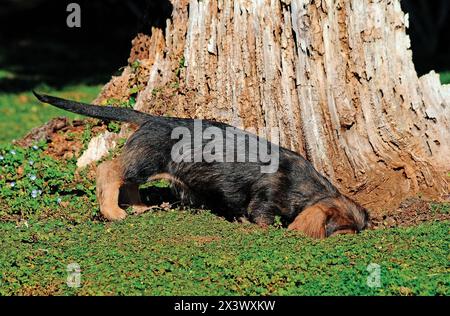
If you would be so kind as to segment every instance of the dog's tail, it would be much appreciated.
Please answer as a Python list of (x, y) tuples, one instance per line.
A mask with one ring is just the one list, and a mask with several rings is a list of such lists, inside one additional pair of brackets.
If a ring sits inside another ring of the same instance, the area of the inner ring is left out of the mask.
[(57, 107), (74, 113), (96, 118), (106, 120), (111, 120), (135, 123), (140, 125), (152, 118), (152, 116), (132, 109), (119, 107), (91, 105), (47, 95), (38, 94), (37, 92), (33, 91), (36, 98), (42, 102), (50, 104)]

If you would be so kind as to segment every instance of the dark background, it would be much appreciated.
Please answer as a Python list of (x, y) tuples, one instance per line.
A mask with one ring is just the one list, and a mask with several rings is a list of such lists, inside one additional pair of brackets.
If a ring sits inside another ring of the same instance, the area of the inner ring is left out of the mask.
[[(172, 9), (168, 1), (135, 0), (131, 1), (105, 0), (0, 0), (0, 70), (6, 70), (15, 74), (14, 79), (0, 80), (0, 91), (15, 92), (29, 90), (42, 83), (58, 88), (68, 85), (81, 83), (88, 84), (106, 83), (112, 75), (120, 73), (120, 68), (126, 65), (131, 48), (131, 41), (138, 32), (149, 33), (152, 25), (164, 27), (165, 20), (170, 17)], [(81, 28), (69, 28), (66, 24), (67, 16), (71, 13), (66, 11), (67, 5), (73, 2), (81, 6)]]
[[(151, 25), (164, 26), (165, 20), (170, 17), (172, 8), (168, 0), (136, 0), (130, 1), (108, 0), (79, 0), (75, 1), (59, 0), (2, 0), (0, 6), (0, 70), (6, 70), (15, 74), (13, 79), (0, 79), (0, 91), (12, 92), (29, 90), (41, 83), (56, 87), (80, 83), (91, 84), (106, 83), (112, 75), (119, 72), (120, 67), (125, 65), (131, 48), (131, 39), (139, 32), (150, 32)], [(402, 6), (410, 15), (410, 27), (408, 31), (411, 36), (414, 62), (419, 74), (423, 74), (433, 69), (439, 72), (450, 70), (450, 0), (402, 0)], [(81, 5), (82, 27), (70, 29), (66, 25), (67, 14), (66, 8), (71, 1)]]

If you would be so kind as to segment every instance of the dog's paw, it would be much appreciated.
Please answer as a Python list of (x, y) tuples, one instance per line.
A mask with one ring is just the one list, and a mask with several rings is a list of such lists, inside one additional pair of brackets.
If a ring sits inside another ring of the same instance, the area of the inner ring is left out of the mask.
[(237, 221), (238, 222), (244, 224), (249, 224), (251, 223), (249, 219), (245, 216), (242, 216), (238, 218)]
[(150, 209), (150, 207), (143, 205), (134, 205), (136, 206), (132, 206), (132, 213), (138, 215), (143, 213)]
[(113, 209), (109, 209), (108, 211), (103, 212), (103, 214), (108, 220), (113, 221), (117, 221), (125, 219), (127, 216), (127, 214), (123, 209), (117, 208)]

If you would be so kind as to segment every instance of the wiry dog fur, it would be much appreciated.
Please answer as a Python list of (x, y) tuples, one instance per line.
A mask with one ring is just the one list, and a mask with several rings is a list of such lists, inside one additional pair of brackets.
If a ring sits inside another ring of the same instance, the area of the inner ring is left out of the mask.
[[(136, 212), (142, 212), (145, 208), (139, 197), (138, 186), (152, 179), (165, 178), (170, 180), (177, 194), (187, 203), (198, 203), (215, 210), (229, 218), (240, 218), (245, 217), (262, 226), (273, 224), (276, 215), (281, 216), (283, 222), (289, 224), (288, 229), (299, 230), (312, 237), (322, 238), (337, 234), (358, 232), (366, 228), (369, 218), (367, 211), (351, 199), (344, 196), (303, 157), (285, 148), (279, 147), (279, 166), (275, 173), (260, 173), (261, 162), (174, 162), (171, 158), (171, 150), (178, 140), (170, 138), (174, 128), (183, 126), (193, 131), (195, 120), (190, 119), (152, 116), (144, 113), (124, 108), (89, 105), (35, 93), (36, 97), (41, 101), (72, 112), (106, 120), (114, 120), (130, 122), (140, 125), (139, 129), (128, 139), (121, 156), (112, 161), (104, 162), (98, 167), (97, 182), (97, 194), (101, 212), (108, 220), (120, 220), (126, 217), (127, 213), (119, 207), (119, 191), (124, 189), (129, 203), (135, 206)], [(205, 120), (201, 122), (204, 129), (211, 126), (217, 127), (224, 131), (229, 125), (218, 122)], [(251, 137), (258, 137), (253, 134), (242, 132)]]

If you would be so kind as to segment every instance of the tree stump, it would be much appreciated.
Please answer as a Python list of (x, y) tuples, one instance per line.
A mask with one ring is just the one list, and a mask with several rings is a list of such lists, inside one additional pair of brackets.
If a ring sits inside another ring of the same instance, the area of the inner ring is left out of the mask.
[(270, 140), (272, 128), (278, 128), (280, 144), (305, 156), (342, 191), (372, 210), (380, 211), (398, 206), (405, 198), (419, 195), (440, 200), (449, 190), (448, 179), (450, 168), (450, 86), (442, 86), (436, 73), (432, 72), (419, 78), (413, 64), (409, 38), (406, 32), (409, 17), (402, 12), (399, 1), (351, 0), (237, 0), (233, 1), (193, 0), (171, 0), (172, 14), (164, 29), (153, 27), (150, 35), (139, 34), (134, 40), (128, 64), (121, 76), (113, 78), (104, 88), (96, 103), (109, 98), (127, 99), (132, 95), (137, 95), (136, 109), (154, 114), (219, 120), (244, 129), (257, 130)]

